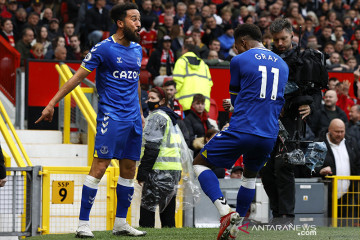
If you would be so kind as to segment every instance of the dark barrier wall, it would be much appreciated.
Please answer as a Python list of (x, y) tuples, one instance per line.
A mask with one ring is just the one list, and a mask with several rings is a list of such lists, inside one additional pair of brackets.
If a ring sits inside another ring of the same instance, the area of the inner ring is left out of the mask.
[[(40, 116), (43, 109), (59, 89), (59, 75), (55, 68), (56, 61), (48, 62), (37, 60), (29, 60), (28, 63), (26, 77), (28, 85), (27, 84), (28, 101), (27, 103), (28, 129), (58, 129), (57, 108), (56, 106), (54, 119), (52, 123), (45, 123), (45, 122), (35, 125), (34, 123), (39, 116)], [(222, 122), (227, 121), (228, 117), (223, 111), (222, 100), (225, 99), (230, 98), (229, 90), (230, 76), (230, 71), (226, 68), (210, 68), (213, 84), (211, 96), (216, 102), (220, 111), (219, 118), (224, 118), (219, 121)], [(354, 98), (353, 85), (354, 78), (353, 73), (331, 72), (328, 77), (337, 77), (340, 81), (349, 80), (352, 84), (350, 90), (350, 95)], [(80, 62), (65, 62), (73, 69), (77, 70), (80, 65)], [(94, 82), (95, 76), (95, 72), (93, 72), (87, 77)]]

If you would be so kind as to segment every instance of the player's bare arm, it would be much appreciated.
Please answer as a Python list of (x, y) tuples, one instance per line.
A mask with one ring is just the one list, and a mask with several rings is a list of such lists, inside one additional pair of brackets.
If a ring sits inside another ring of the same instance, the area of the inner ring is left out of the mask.
[(50, 101), (43, 111), (42, 110), (42, 114), (40, 117), (35, 123), (36, 124), (43, 120), (51, 122), (53, 118), (54, 110), (54, 106), (77, 86), (88, 76), (90, 72), (89, 72), (84, 69), (80, 67), (74, 75), (64, 84)]
[(141, 94), (140, 79), (138, 82), (138, 94), (139, 100), (140, 110), (142, 122), (142, 126), (144, 129), (145, 125), (145, 119), (143, 115), (143, 113), (141, 101)]

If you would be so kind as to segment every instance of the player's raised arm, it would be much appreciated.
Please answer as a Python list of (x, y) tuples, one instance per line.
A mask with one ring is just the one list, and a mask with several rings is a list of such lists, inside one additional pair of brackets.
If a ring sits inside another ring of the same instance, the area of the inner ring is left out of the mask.
[(43, 120), (51, 122), (53, 118), (54, 110), (54, 106), (77, 86), (88, 76), (90, 72), (80, 67), (74, 75), (64, 84), (50, 101), (43, 111), (42, 110), (42, 114), (40, 117), (35, 123), (36, 124)]

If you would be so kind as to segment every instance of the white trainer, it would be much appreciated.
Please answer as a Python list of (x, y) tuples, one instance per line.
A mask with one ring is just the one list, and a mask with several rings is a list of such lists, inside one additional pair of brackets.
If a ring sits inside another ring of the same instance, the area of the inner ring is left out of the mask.
[(121, 226), (116, 226), (114, 225), (113, 231), (113, 235), (120, 235), (137, 236), (144, 236), (148, 233), (145, 231), (141, 231), (136, 229), (132, 227), (127, 223), (126, 223)]
[(94, 236), (90, 229), (89, 225), (87, 224), (79, 226), (77, 230), (76, 229), (76, 233), (75, 237), (78, 238), (94, 238)]

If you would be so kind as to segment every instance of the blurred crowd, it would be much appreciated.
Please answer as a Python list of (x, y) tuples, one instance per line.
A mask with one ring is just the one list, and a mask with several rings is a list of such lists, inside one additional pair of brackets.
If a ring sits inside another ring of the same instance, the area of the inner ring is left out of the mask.
[[(301, 0), (297, 1), (277, 0), (187, 0), (183, 1), (153, 0), (136, 0), (141, 14), (141, 41), (144, 57), (149, 58), (153, 53), (151, 64), (147, 69), (151, 74), (152, 79), (160, 75), (171, 76), (171, 71), (176, 61), (182, 54), (182, 48), (185, 43), (197, 45), (198, 55), (209, 65), (228, 65), (232, 57), (236, 55), (233, 33), (238, 24), (247, 23), (253, 23), (259, 26), (263, 34), (263, 42), (266, 47), (271, 48), (272, 37), (269, 31), (269, 26), (273, 20), (279, 17), (287, 17), (293, 25), (295, 32), (293, 41), (305, 48), (314, 48), (328, 54), (329, 58), (326, 63), (330, 71), (356, 71), (360, 58), (360, 39), (359, 16), (360, 0)], [(13, 46), (17, 48), (22, 56), (22, 66), (26, 58), (65, 60), (81, 60), (93, 45), (114, 33), (116, 27), (112, 22), (109, 15), (109, 11), (114, 5), (128, 0), (11, 0), (0, 0), (1, 35)], [(161, 66), (166, 64), (171, 67), (165, 71), (161, 71)]]

